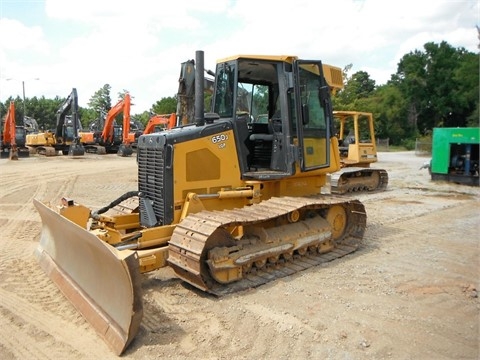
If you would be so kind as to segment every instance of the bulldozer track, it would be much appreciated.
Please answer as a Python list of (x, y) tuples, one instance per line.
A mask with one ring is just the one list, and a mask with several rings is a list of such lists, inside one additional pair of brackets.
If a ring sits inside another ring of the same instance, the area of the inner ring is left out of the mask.
[[(348, 167), (330, 175), (330, 179), (331, 193), (341, 195), (339, 194), (365, 192), (375, 192), (384, 191), (388, 185), (388, 175), (387, 171), (380, 169), (368, 168)], [(369, 174), (378, 174), (378, 183), (374, 189), (371, 185), (375, 184), (375, 181), (372, 182), (370, 176), (366, 176)], [(358, 175), (362, 173), (367, 175), (357, 177), (357, 181), (349, 182), (349, 178), (355, 178), (357, 173)], [(343, 176), (344, 180), (341, 180)]]
[(255, 274), (250, 273), (240, 281), (229, 285), (222, 285), (218, 284), (207, 291), (217, 296), (222, 296), (249, 289), (255, 288), (274, 280), (289, 276), (312, 267), (340, 258), (357, 250), (358, 246), (344, 246), (340, 245), (330, 252), (325, 254), (312, 254), (301, 256), (297, 256), (294, 261), (285, 263), (284, 265), (277, 265), (278, 268), (272, 267), (268, 267), (264, 270), (259, 271)]
[[(328, 262), (354, 252), (361, 244), (366, 225), (366, 215), (364, 207), (359, 201), (336, 196), (327, 197), (273, 198), (245, 208), (225, 211), (203, 211), (199, 213), (190, 215), (177, 226), (169, 242), (169, 263), (179, 277), (191, 284), (214, 295), (220, 296), (260, 286), (276, 279), (291, 275), (320, 264)], [(342, 205), (346, 210), (347, 218), (347, 224), (342, 236), (335, 240), (335, 246), (330, 252), (320, 253), (316, 251), (308, 251), (304, 253), (297, 253), (289, 260), (282, 259), (277, 262), (243, 274), (241, 280), (227, 284), (221, 284), (208, 278), (206, 267), (203, 265), (208, 251), (206, 243), (217, 229), (243, 225), (243, 226), (264, 223), (288, 214), (299, 209), (328, 209), (334, 205)]]

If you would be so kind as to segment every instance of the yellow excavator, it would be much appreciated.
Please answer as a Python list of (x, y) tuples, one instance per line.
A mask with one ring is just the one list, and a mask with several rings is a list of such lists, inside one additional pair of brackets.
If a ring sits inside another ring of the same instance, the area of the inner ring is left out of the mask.
[(350, 192), (363, 192), (382, 191), (386, 189), (388, 184), (388, 174), (386, 170), (369, 166), (378, 161), (374, 127), (373, 113), (357, 111), (333, 111), (335, 125), (338, 130), (339, 150), (341, 166), (341, 170), (328, 175), (327, 180), (327, 186), (333, 194), (344, 194)]
[(76, 88), (73, 88), (69, 95), (57, 111), (56, 116), (56, 126), (54, 130), (50, 130), (32, 133), (26, 135), (26, 146), (30, 149), (30, 153), (48, 156), (56, 156), (60, 151), (63, 155), (76, 156), (84, 156), (85, 150), (80, 141), (79, 131), (81, 127), (79, 116), (78, 96)]
[[(57, 207), (35, 199), (34, 204), (42, 219), (42, 231), (36, 255), (43, 269), (116, 354), (121, 354), (138, 332), (143, 313), (141, 283), (143, 274), (169, 265), (179, 278), (199, 289), (218, 296), (254, 287), (353, 252), (360, 246), (365, 232), (367, 218), (364, 205), (356, 199), (321, 193), (328, 174), (340, 170), (338, 142), (333, 131), (333, 116), (329, 87), (320, 60), (300, 60), (294, 56), (237, 55), (217, 60), (211, 111), (204, 113), (204, 51), (197, 51), (195, 61), (194, 117), (185, 125), (138, 137), (138, 188), (119, 197), (103, 208), (94, 211), (65, 196)], [(269, 122), (252, 121), (268, 113)]]

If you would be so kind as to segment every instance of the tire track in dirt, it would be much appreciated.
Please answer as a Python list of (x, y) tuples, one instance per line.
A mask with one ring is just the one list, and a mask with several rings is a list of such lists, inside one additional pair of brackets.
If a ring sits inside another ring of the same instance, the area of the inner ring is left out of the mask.
[[(318, 323), (310, 323), (307, 316), (298, 318), (286, 312), (266, 305), (247, 303), (243, 300), (231, 309), (230, 315), (237, 319), (235, 325), (227, 324), (223, 313), (214, 311), (215, 304), (206, 307), (194, 305), (196, 296), (188, 292), (178, 294), (176, 288), (162, 294), (155, 289), (147, 296), (151, 300), (153, 295), (154, 303), (150, 301), (143, 322), (143, 336), (150, 340), (161, 336), (168, 338), (154, 343), (163, 344), (172, 341), (180, 347), (178, 356), (186, 356), (194, 341), (191, 337), (196, 337), (199, 343), (202, 338), (210, 340), (209, 347), (213, 353), (221, 353), (225, 356), (236, 356), (243, 347), (248, 356), (264, 358), (280, 358), (284, 355), (277, 349), (283, 349), (286, 340), (289, 344), (290, 353), (302, 353), (302, 344), (295, 339), (312, 338), (313, 342), (306, 345), (314, 354), (315, 350), (313, 343), (333, 336), (342, 339), (348, 335), (352, 338), (360, 336), (345, 330), (332, 334), (325, 330), (329, 325)], [(419, 190), (400, 197), (397, 191), (378, 195), (373, 199), (365, 198), (367, 209), (370, 204), (376, 216), (370, 220), (365, 237), (365, 245), (359, 252), (328, 266), (344, 267), (353, 256), (362, 257), (362, 252), (373, 252), (382, 248), (378, 261), (378, 271), (386, 274), (384, 282), (372, 284), (370, 274), (365, 274), (363, 283), (351, 284), (357, 291), (389, 296), (392, 290), (388, 287), (389, 277), (389, 268), (395, 268), (395, 272), (406, 273), (415, 267), (415, 258), (407, 257), (396, 259), (395, 265), (384, 266), (389, 242), (394, 242), (398, 249), (398, 242), (404, 243), (405, 251), (409, 249), (409, 242), (419, 233), (429, 232), (428, 219), (434, 213), (450, 212), (455, 213), (459, 207), (466, 206), (472, 201), (471, 195), (461, 199), (452, 195), (446, 200), (444, 191), (433, 194)], [(241, 336), (230, 337), (227, 341), (210, 334), (211, 329), (216, 329), (220, 333), (230, 333), (232, 325), (236, 334), (256, 332), (257, 336), (254, 343), (244, 345)], [(358, 310), (365, 318), (374, 317), (376, 311), (374, 306), (362, 304), (362, 308)], [(174, 324), (182, 324), (183, 331), (176, 329), (182, 337), (175, 337), (172, 333), (172, 325), (165, 326), (165, 319)], [(387, 320), (392, 324), (400, 322), (408, 323), (408, 318), (398, 316)], [(425, 323), (418, 332), (428, 332), (431, 324)], [(186, 305), (175, 303), (179, 295)], [(325, 269), (319, 267), (309, 272), (321, 272)], [(268, 292), (268, 288), (261, 287), (259, 291)], [(216, 322), (209, 321), (208, 318), (217, 319)], [(455, 341), (461, 342), (460, 338), (454, 337)], [(196, 324), (187, 326), (186, 322)], [(329, 351), (322, 350), (326, 356)], [(435, 277), (434, 272), (428, 275)], [(372, 298), (371, 305), (376, 302)], [(163, 316), (158, 316), (160, 310)], [(256, 324), (255, 329), (250, 324)], [(248, 293), (241, 295), (248, 297)], [(294, 277), (299, 278), (301, 273)]]
[[(88, 176), (93, 174), (94, 178), (98, 181), (98, 168), (93, 166), (78, 174), (60, 166), (66, 164), (58, 164), (55, 159), (51, 159), (56, 166), (49, 167), (47, 172), (32, 168), (32, 172), (23, 167), (23, 172), (27, 170), (30, 175), (34, 175), (26, 182), (22, 181), (23, 173), (19, 172), (7, 175), (15, 178), (10, 183), (2, 181), (5, 177), (3, 173), (0, 177), (0, 180), (7, 191), (0, 198), (0, 209), (8, 209), (9, 217), (0, 217), (0, 223), (2, 226), (2, 238), (7, 239), (13, 235), (18, 235), (12, 233), (12, 229), (19, 229), (17, 222), (21, 221), (29, 220), (33, 222), (39, 221), (39, 217), (34, 208), (32, 201), (34, 198), (44, 201), (49, 199), (56, 200), (62, 197), (71, 194), (77, 186), (79, 178)], [(123, 168), (122, 164), (115, 162), (102, 168), (102, 171), (118, 170)], [(11, 246), (17, 248), (15, 241), (9, 241), (2, 247), (8, 255), (12, 250)], [(12, 207), (18, 207), (12, 216)], [(70, 164), (71, 170), (75, 170), (74, 164)]]
[(65, 358), (74, 359), (93, 358), (112, 359), (116, 358), (105, 345), (99, 344), (97, 336), (91, 331), (79, 327), (54, 314), (62, 314), (62, 312), (50, 313), (38, 316), (42, 309), (23, 298), (0, 289), (0, 338), (0, 342), (8, 341), (7, 347), (16, 358), (35, 359), (60, 359)]
[[(451, 358), (468, 358), (468, 354), (475, 353), (475, 348), (471, 344), (478, 344), (478, 332), (467, 326), (452, 333), (451, 329), (456, 327), (459, 318), (466, 316), (472, 319), (478, 318), (478, 301), (465, 290), (470, 287), (478, 289), (478, 267), (470, 266), (478, 263), (478, 225), (480, 221), (477, 203), (470, 201), (429, 213), (421, 217), (406, 220), (395, 226), (403, 231), (402, 236), (394, 238), (403, 245), (395, 248), (410, 255), (401, 257), (395, 256), (388, 270), (396, 273), (411, 273), (411, 269), (419, 269), (418, 262), (422, 262), (421, 270), (416, 272), (409, 278), (396, 282), (395, 290), (408, 299), (415, 298), (418, 306), (429, 309), (429, 315), (423, 318), (416, 316), (410, 320), (416, 327), (419, 336), (431, 333), (431, 329), (435, 327), (435, 335), (430, 335), (431, 343), (426, 342), (421, 345), (436, 358), (444, 357)], [(411, 242), (418, 242), (414, 253), (410, 250), (412, 246)], [(458, 306), (459, 301), (463, 302), (463, 307)], [(452, 226), (458, 229), (452, 233)]]
[[(2, 231), (0, 251), (0, 291), (1, 297), (0, 314), (7, 320), (0, 332), (0, 338), (9, 338), (9, 334), (19, 334), (18, 339), (25, 339), (19, 343), (15, 341), (16, 337), (11, 339), (4, 345), (10, 357), (13, 352), (15, 358), (34, 358), (38, 359), (67, 358), (92, 358), (97, 357), (92, 353), (87, 357), (81, 345), (78, 349), (72, 349), (65, 344), (75, 344), (73, 340), (69, 339), (62, 343), (60, 352), (50, 350), (49, 348), (58, 349), (58, 340), (61, 334), (52, 332), (50, 328), (61, 329), (58, 324), (65, 321), (72, 326), (72, 333), (78, 328), (91, 333), (92, 343), (85, 348), (90, 349), (98, 346), (98, 338), (85, 321), (40, 268), (33, 255), (41, 229), (41, 220), (33, 205), (33, 198), (54, 201), (73, 192), (82, 177), (95, 177), (99, 167), (90, 167), (81, 173), (75, 171), (75, 164), (66, 164), (51, 158), (48, 166), (45, 162), (34, 164), (23, 164), (0, 174), (0, 178), (5, 190), (0, 195), (0, 209), (5, 216), (0, 216)], [(52, 314), (61, 314), (61, 321), (52, 315), (52, 322), (35, 324), (35, 316), (42, 312), (41, 320)], [(114, 163), (103, 168), (114, 171), (123, 165)], [(10, 175), (7, 171), (16, 171)], [(28, 306), (36, 308), (30, 311)], [(22, 181), (28, 176), (28, 181)], [(22, 303), (17, 295), (21, 296)]]
[[(348, 311), (358, 314), (355, 320), (367, 327), (377, 322), (379, 316), (395, 325), (395, 330), (405, 332), (399, 339), (390, 338), (391, 343), (398, 347), (412, 348), (415, 343), (417, 358), (467, 358), (477, 350), (471, 344), (478, 344), (478, 332), (468, 325), (458, 328), (458, 319), (465, 317), (472, 319), (478, 318), (478, 302), (475, 297), (470, 297), (466, 289), (471, 284), (474, 288), (478, 281), (477, 268), (470, 265), (478, 263), (478, 226), (480, 218), (477, 201), (468, 200), (414, 217), (404, 213), (404, 218), (398, 216), (389, 226), (390, 231), (386, 232), (383, 226), (373, 229), (369, 228), (365, 236), (369, 242), (373, 233), (381, 232), (382, 237), (377, 248), (368, 247), (361, 249), (356, 255), (339, 260), (337, 269), (332, 269), (336, 278), (342, 278), (341, 285), (348, 297), (356, 297), (356, 301), (347, 300)], [(381, 309), (373, 305), (378, 297), (392, 298), (392, 307)], [(453, 225), (459, 229), (452, 234), (462, 233), (462, 237), (452, 236), (451, 229)], [(324, 283), (327, 290), (332, 287), (332, 283)], [(385, 336), (381, 342), (387, 341)], [(313, 282), (312, 286), (319, 286)]]
[[(293, 340), (309, 338), (319, 341), (329, 338), (362, 340), (361, 336), (375, 337), (382, 333), (382, 329), (368, 327), (362, 324), (376, 323), (379, 316), (385, 316), (384, 320), (397, 328), (409, 328), (412, 335), (400, 344), (407, 348), (415, 338), (421, 339), (426, 334), (432, 334), (432, 328), (437, 330), (429, 339), (438, 339), (443, 345), (435, 350), (433, 343), (426, 341), (423, 350), (417, 350), (436, 358), (441, 358), (447, 354), (448, 358), (468, 358), (468, 354), (474, 353), (475, 332), (468, 328), (461, 332), (450, 334), (460, 312), (466, 312), (473, 318), (479, 315), (475, 300), (469, 303), (462, 288), (471, 281), (476, 282), (475, 269), (468, 269), (450, 256), (443, 247), (439, 249), (441, 237), (448, 238), (445, 228), (437, 227), (432, 231), (431, 224), (446, 224), (445, 219), (457, 219), (466, 224), (463, 219), (471, 214), (477, 204), (470, 199), (446, 206), (433, 204), (434, 210), (424, 208), (418, 216), (406, 211), (398, 213), (395, 219), (391, 218), (387, 229), (384, 225), (366, 231), (367, 243), (373, 234), (382, 241), (381, 250), (364, 248), (356, 253), (328, 264), (326, 269), (309, 269), (304, 278), (300, 273), (291, 283), (291, 292), (303, 296), (300, 292), (307, 286), (319, 289), (320, 294), (323, 288), (340, 287), (345, 289), (344, 297), (329, 299), (325, 302), (317, 300), (320, 309), (329, 306), (328, 301), (343, 304), (347, 312), (359, 314), (356, 318), (357, 323), (344, 324), (345, 330), (335, 332), (325, 331), (309, 321), (308, 313), (298, 317), (290, 315), (289, 307), (296, 307), (295, 302), (277, 309), (278, 304), (247, 303), (248, 293), (241, 299), (245, 306), (237, 305), (239, 322), (236, 333), (258, 332), (256, 343), (269, 346), (262, 355), (253, 351), (255, 356), (282, 357), (276, 351), (286, 339), (292, 339), (288, 346), (293, 355), (301, 342)], [(396, 301), (400, 304), (405, 303), (409, 306), (405, 312), (396, 313), (389, 310), (383, 315), (375, 305), (376, 296), (402, 296), (409, 291), (427, 295), (422, 301), (425, 307), (439, 309), (435, 316), (422, 318), (414, 312), (412, 302), (404, 298)], [(478, 212), (466, 222), (471, 225), (465, 235), (468, 240), (454, 257), (461, 257), (463, 252), (475, 254), (476, 232), (480, 218)], [(413, 280), (399, 289), (391, 288), (397, 281), (397, 274), (411, 274)], [(430, 284), (421, 279), (433, 279), (446, 272), (451, 279)], [(431, 264), (424, 273), (411, 272), (419, 266), (418, 260)], [(330, 284), (319, 273), (326, 270), (332, 275)], [(461, 309), (455, 308), (460, 296), (468, 305)], [(376, 273), (384, 274), (381, 280), (373, 281), (372, 266)], [(432, 235), (430, 242), (423, 244), (421, 234)], [(256, 323), (257, 329), (243, 328), (243, 324)], [(327, 324), (334, 319), (327, 319), (336, 315), (327, 313), (323, 321)], [(328, 356), (328, 345), (322, 345), (322, 354)], [(465, 264), (475, 263), (475, 259), (466, 256)], [(315, 348), (313, 342), (306, 345), (313, 353)], [(368, 300), (350, 300), (348, 295)], [(353, 281), (348, 280), (352, 274), (358, 272)], [(312, 278), (319, 279), (317, 283), (311, 283)], [(413, 242), (420, 242), (420, 246), (413, 246)], [(268, 288), (258, 290), (269, 292)], [(437, 296), (429, 298), (430, 293)], [(228, 354), (228, 348), (222, 352)], [(248, 312), (242, 314), (243, 308)], [(281, 284), (271, 284), (276, 287)], [(254, 320), (250, 319), (252, 312)], [(454, 243), (456, 239), (449, 240)]]
[(2, 242), (2, 246), (0, 250), (0, 256), (5, 259), (18, 256), (25, 256), (25, 253), (18, 243), (20, 239), (28, 239), (31, 235), (35, 235), (38, 231), (38, 226), (34, 226), (39, 222), (39, 217), (34, 208), (32, 200), (40, 196), (46, 196), (46, 194), (53, 194), (57, 195), (72, 187), (76, 180), (77, 175), (69, 175), (68, 177), (64, 177), (61, 182), (57, 181), (52, 181), (50, 177), (43, 179), (39, 179), (34, 182), (35, 185), (31, 185), (20, 188), (10, 193), (10, 196), (23, 197), (21, 203), (14, 212), (10, 211), (8, 218), (1, 218), (2, 224), (2, 236), (5, 241)]
[[(74, 174), (62, 177), (62, 181), (53, 181), (55, 174), (51, 177), (43, 178), (27, 189), (23, 189), (27, 198), (7, 221), (3, 229), (4, 240), (0, 251), (0, 255), (3, 260), (0, 265), (1, 288), (7, 291), (12, 291), (8, 294), (21, 294), (24, 299), (28, 299), (31, 304), (38, 303), (46, 310), (62, 310), (72, 321), (77, 323), (83, 321), (73, 309), (66, 311), (62, 309), (64, 300), (57, 288), (45, 275), (40, 269), (34, 258), (34, 251), (38, 244), (37, 240), (41, 230), (41, 224), (40, 219), (33, 206), (32, 198), (47, 196), (54, 196), (72, 189), (78, 176)], [(22, 314), (14, 314), (19, 316)]]
[[(427, 181), (418, 181), (422, 188), (398, 187), (405, 180), (403, 173), (392, 177), (392, 185), (386, 192), (357, 197), (366, 205), (368, 218), (364, 245), (357, 252), (346, 257), (247, 292), (225, 297), (220, 300), (204, 296), (169, 276), (164, 280), (147, 281), (159, 273), (146, 274), (144, 293), (145, 316), (139, 333), (124, 355), (124, 359), (169, 358), (296, 358), (460, 358), (469, 359), (478, 358), (478, 326), (470, 320), (478, 315), (478, 300), (466, 298), (459, 284), (477, 277), (461, 268), (463, 259), (466, 264), (479, 263), (463, 254), (470, 252), (460, 237), (470, 237), (472, 231), (479, 228), (478, 202), (459, 196), (467, 190), (441, 184), (426, 188)], [(18, 228), (12, 229), (23, 241), (17, 243), (25, 252), (9, 260), (9, 269), (0, 269), (0, 277), (8, 278), (8, 287), (2, 289), (4, 282), (0, 280), (0, 337), (0, 359), (25, 358), (56, 359), (112, 358), (106, 347), (89, 326), (38, 267), (30, 251), (35, 247), (40, 227), (39, 219), (32, 209), (33, 214), (24, 213), (32, 222), (18, 223), (19, 227), (34, 227), (37, 233)], [(45, 187), (45, 198), (68, 196), (85, 205), (105, 205), (125, 189), (132, 190), (136, 176), (134, 165), (123, 161), (111, 165), (99, 159), (76, 168), (74, 163), (55, 161), (51, 165), (79, 175), (76, 181), (61, 194), (53, 192), (60, 183)], [(470, 228), (467, 233), (456, 226), (452, 237), (457, 235), (456, 247), (443, 247), (456, 242), (448, 237), (451, 219), (463, 219), (469, 216), (473, 218), (461, 224)], [(0, 210), (15, 212), (21, 201), (1, 193)], [(31, 195), (34, 189), (26, 187), (23, 191)], [(472, 256), (479, 253), (477, 246), (471, 250)], [(11, 186), (20, 186), (10, 176)], [(168, 274), (167, 269), (161, 269), (160, 274)], [(43, 161), (44, 172), (50, 172)], [(404, 165), (402, 172), (409, 171)]]

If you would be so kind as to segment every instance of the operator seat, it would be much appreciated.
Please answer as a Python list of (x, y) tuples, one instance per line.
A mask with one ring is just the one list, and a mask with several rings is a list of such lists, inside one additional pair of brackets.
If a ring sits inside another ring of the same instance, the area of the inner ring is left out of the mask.
[(257, 123), (255, 122), (251, 123), (251, 133), (249, 137), (250, 142), (251, 155), (250, 168), (270, 168), (271, 159), (272, 155), (272, 146), (274, 139), (274, 127), (270, 118), (267, 123)]

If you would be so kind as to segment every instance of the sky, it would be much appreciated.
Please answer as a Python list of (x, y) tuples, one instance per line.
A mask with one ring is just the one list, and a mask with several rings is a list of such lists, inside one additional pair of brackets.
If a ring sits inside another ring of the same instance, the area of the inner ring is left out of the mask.
[(293, 1), (269, 0), (176, 0), (172, 1), (136, 0), (0, 0), (0, 101), (4, 102), (11, 96), (27, 97), (66, 98), (76, 87), (80, 107), (86, 107), (95, 92), (108, 83), (111, 87), (112, 106), (118, 101), (118, 94), (127, 90), (132, 98), (132, 115), (150, 110), (153, 104), (165, 97), (172, 97), (177, 93), (181, 62), (194, 58), (197, 50), (204, 50), (205, 68), (215, 70), (215, 60), (238, 54), (277, 55), (294, 55), (307, 60), (318, 59), (325, 63), (343, 68), (352, 63), (350, 74), (360, 71), (366, 71), (377, 85), (385, 84), (396, 71), (398, 63), (403, 56), (416, 50), (423, 51), (426, 42), (440, 43), (444, 41), (456, 48), (461, 47), (478, 54), (480, 17), (480, 0), (299, 0)]

